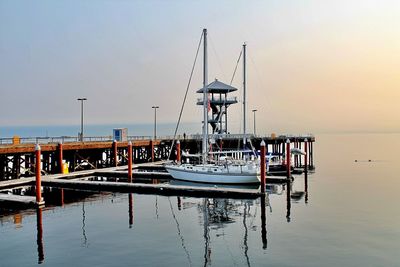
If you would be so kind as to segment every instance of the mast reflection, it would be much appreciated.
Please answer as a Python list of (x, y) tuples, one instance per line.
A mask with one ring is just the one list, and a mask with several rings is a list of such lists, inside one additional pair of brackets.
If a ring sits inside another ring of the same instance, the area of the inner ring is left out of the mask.
[(247, 266), (250, 266), (250, 260), (248, 254), (249, 247), (248, 244), (248, 229), (246, 221), (247, 217), (247, 213), (248, 214), (250, 210), (250, 207), (247, 202), (244, 204), (243, 219), (243, 224), (245, 232), (244, 233), (243, 241), (244, 251), (244, 255), (246, 259)]
[(43, 237), (43, 233), (42, 214), (42, 208), (37, 208), (36, 212), (37, 218), (37, 244), (38, 260), (38, 264), (42, 264), (44, 261), (44, 252)]
[(85, 207), (85, 202), (83, 199), (82, 206), (82, 246), (87, 247), (87, 245), (88, 239), (87, 239), (85, 227), (86, 225), (85, 220), (86, 222)]

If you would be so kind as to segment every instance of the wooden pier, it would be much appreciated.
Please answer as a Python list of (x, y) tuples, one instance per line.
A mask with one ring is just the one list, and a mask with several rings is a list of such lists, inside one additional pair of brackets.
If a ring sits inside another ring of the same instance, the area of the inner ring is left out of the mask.
[[(42, 155), (41, 160), (42, 172), (44, 175), (60, 173), (66, 171), (64, 167), (67, 166), (67, 170), (69, 172), (92, 169), (98, 169), (126, 165), (128, 164), (128, 142), (115, 142), (111, 141), (92, 141), (57, 143), (42, 143), (41, 146)], [(23, 144), (10, 144), (0, 145), (0, 181), (32, 176), (35, 172), (35, 143), (25, 143)], [(137, 140), (132, 137), (133, 155), (133, 164), (159, 161), (168, 159), (169, 151), (172, 150), (171, 157), (171, 161), (176, 159), (175, 147), (171, 148), (172, 142), (172, 138), (163, 138), (156, 140), (147, 139)], [(312, 169), (314, 165), (313, 160), (313, 145), (315, 138), (309, 135), (305, 136), (286, 136), (282, 135), (277, 137), (263, 136), (249, 136), (254, 147), (258, 150), (261, 140), (265, 140), (267, 152), (285, 154), (285, 143), (288, 138), (290, 140), (292, 147), (304, 149), (307, 144), (308, 154), (308, 165)], [(201, 141), (199, 136), (193, 135), (180, 140), (180, 145), (181, 149), (193, 154), (198, 153), (201, 149)], [(225, 149), (232, 148), (237, 148), (241, 140), (240, 135), (225, 135), (223, 139), (216, 140), (219, 146)], [(296, 155), (294, 158), (296, 168), (303, 166), (302, 157)], [(43, 140), (35, 138), (29, 140)], [(58, 140), (52, 137), (51, 141)], [(90, 138), (95, 140), (103, 138)]]

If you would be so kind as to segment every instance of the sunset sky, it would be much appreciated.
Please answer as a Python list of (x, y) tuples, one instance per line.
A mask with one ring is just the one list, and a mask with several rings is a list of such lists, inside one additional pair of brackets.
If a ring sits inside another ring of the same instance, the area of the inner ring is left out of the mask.
[[(80, 105), (75, 98), (86, 97), (86, 121), (90, 124), (117, 123), (153, 123), (152, 105), (160, 106), (158, 117), (159, 123), (173, 123), (177, 119), (202, 29), (207, 27), (209, 34), (209, 82), (216, 78), (229, 84), (243, 41), (248, 45), (248, 127), (252, 128), (253, 118), (250, 109), (257, 109), (257, 128), (260, 133), (281, 132), (302, 133), (365, 131), (372, 132), (400, 132), (400, 1), (369, 0), (299, 1), (72, 1), (0, 1), (0, 125), (47, 125), (80, 124)], [(194, 103), (199, 96), (195, 92), (201, 85), (201, 53), (183, 116), (185, 122), (201, 122), (201, 108)], [(240, 132), (242, 105), (231, 106), (230, 132)], [(240, 90), (235, 94), (241, 98), (242, 69), (241, 65), (232, 85)]]

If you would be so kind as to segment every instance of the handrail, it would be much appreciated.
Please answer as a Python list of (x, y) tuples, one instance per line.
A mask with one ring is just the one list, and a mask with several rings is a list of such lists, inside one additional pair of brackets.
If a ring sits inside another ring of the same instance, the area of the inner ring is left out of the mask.
[[(60, 143), (81, 142), (77, 136), (60, 136), (58, 137), (23, 137), (19, 138), (19, 144), (41, 144)], [(226, 140), (229, 139), (242, 139), (244, 134), (214, 134), (209, 137), (215, 140), (224, 139)], [(84, 137), (83, 142), (90, 142), (113, 141), (113, 137), (111, 136), (92, 136)], [(280, 139), (293, 138), (303, 139), (308, 138), (312, 139), (315, 136), (311, 134), (301, 134), (297, 135), (289, 134), (285, 134), (283, 135), (278, 135), (274, 138)], [(197, 140), (201, 141), (203, 135), (199, 134), (187, 134), (183, 135), (177, 135), (176, 138), (180, 140), (188, 139), (193, 140)], [(153, 136), (128, 136), (127, 141), (144, 140), (149, 140), (153, 139)], [(0, 145), (13, 145), (14, 138), (0, 138)], [(259, 134), (255, 135), (251, 135), (247, 134), (246, 136), (249, 138), (264, 138), (272, 135), (261, 135)], [(159, 136), (156, 140), (172, 140), (174, 136), (170, 135), (171, 136)]]

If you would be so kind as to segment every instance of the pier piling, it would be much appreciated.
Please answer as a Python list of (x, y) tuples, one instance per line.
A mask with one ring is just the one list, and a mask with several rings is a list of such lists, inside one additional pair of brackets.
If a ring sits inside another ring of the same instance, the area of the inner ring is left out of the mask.
[(133, 160), (132, 147), (132, 143), (133, 142), (129, 141), (128, 146), (128, 182), (131, 183), (132, 181), (132, 164)]
[(291, 175), (291, 154), (290, 145), (290, 141), (288, 138), (286, 141), (286, 162), (287, 174), (287, 178), (289, 179)]
[(114, 140), (113, 143), (113, 156), (114, 166), (117, 167), (118, 165), (118, 145), (116, 140)]
[(63, 174), (63, 144), (60, 142), (58, 146), (58, 161), (59, 173)]
[(176, 159), (177, 163), (180, 163), (181, 161), (181, 155), (180, 142), (181, 141), (177, 140), (176, 145)]
[(307, 137), (304, 141), (305, 154), (304, 157), (304, 172), (307, 173), (308, 169), (308, 141)]
[(42, 198), (41, 185), (41, 148), (39, 144), (36, 144), (35, 148), (36, 166), (35, 175), (36, 173), (36, 180), (35, 178), (36, 184), (36, 203), (38, 206), (43, 204)]
[(264, 141), (263, 139), (260, 145), (260, 152), (261, 156), (260, 159), (260, 163), (261, 169), (260, 167), (261, 177), (261, 193), (264, 194), (265, 194), (265, 189), (266, 171), (266, 159), (265, 161), (266, 155), (266, 145)]

